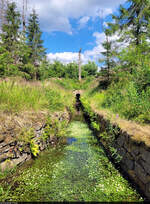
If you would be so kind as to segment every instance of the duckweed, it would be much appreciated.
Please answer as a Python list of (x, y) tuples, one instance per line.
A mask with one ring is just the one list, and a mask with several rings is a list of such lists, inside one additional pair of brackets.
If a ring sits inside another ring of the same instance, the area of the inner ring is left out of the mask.
[[(20, 175), (14, 178), (11, 188), (6, 197), (2, 196), (1, 201), (97, 201), (101, 202), (112, 201), (141, 201), (143, 200), (136, 190), (131, 187), (127, 180), (125, 180), (108, 159), (102, 147), (97, 142), (85, 123), (77, 121), (71, 123), (69, 127), (68, 144), (64, 146), (49, 149), (44, 152), (27, 167), (19, 170), (21, 171)], [(2, 189), (7, 189), (7, 184)], [(4, 190), (1, 190), (1, 195)]]

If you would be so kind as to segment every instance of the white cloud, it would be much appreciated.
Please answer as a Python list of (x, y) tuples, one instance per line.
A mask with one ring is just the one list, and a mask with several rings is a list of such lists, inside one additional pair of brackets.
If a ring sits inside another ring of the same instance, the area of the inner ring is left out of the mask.
[(105, 35), (104, 33), (94, 32), (93, 35), (96, 39), (96, 45), (92, 50), (88, 50), (84, 52), (85, 59), (86, 58), (88, 58), (90, 60), (98, 61), (99, 57), (100, 58), (102, 50), (103, 52), (104, 50), (104, 49), (102, 45), (102, 43), (103, 43), (105, 39)]
[[(102, 45), (102, 43), (106, 40), (105, 33), (94, 32), (93, 35), (96, 38), (95, 43), (96, 41), (96, 46), (91, 50), (87, 50), (83, 52), (81, 56), (82, 60), (82, 63), (85, 64), (90, 60), (94, 61), (98, 61), (102, 56), (101, 52), (105, 51)], [(65, 52), (61, 53), (50, 53), (47, 55), (48, 59), (52, 62), (55, 60), (61, 61), (62, 63), (66, 64), (74, 61), (77, 62), (78, 62), (78, 53), (68, 52)], [(120, 37), (117, 34), (109, 38), (110, 40), (115, 41)]]
[(65, 32), (69, 34), (72, 34), (72, 28), (70, 24), (68, 19), (65, 17), (57, 17), (57, 22), (56, 24), (56, 19), (53, 19), (53, 15), (52, 17), (53, 21), (51, 21), (48, 23), (44, 21), (43, 22), (41, 26), (43, 31), (44, 30), (46, 32), (60, 31)]
[[(74, 52), (64, 52), (62, 53), (51, 53), (47, 54), (47, 57), (49, 61), (53, 63), (56, 59), (57, 60), (65, 64), (70, 63), (76, 61), (74, 62), (78, 62), (78, 53)], [(88, 62), (88, 58), (85, 58), (87, 57), (83, 54), (81, 54), (81, 59), (83, 64), (87, 63)]]
[[(105, 35), (104, 33), (94, 32), (93, 35), (96, 39), (96, 46), (91, 50), (87, 50), (83, 52), (81, 56), (82, 62), (84, 64), (85, 64), (90, 60), (94, 61), (98, 61), (99, 57), (100, 58), (102, 50), (103, 52), (104, 50), (104, 49), (102, 45), (102, 43), (105, 39)], [(61, 61), (61, 62), (66, 64), (67, 63), (74, 62), (72, 61), (78, 62), (78, 53), (68, 52), (64, 52), (62, 53), (50, 53), (47, 55), (48, 59), (52, 62), (55, 60)]]
[[(93, 35), (96, 39), (96, 45), (92, 50), (88, 50), (84, 52), (85, 59), (86, 58), (88, 58), (90, 60), (98, 61), (98, 58), (99, 60), (102, 56), (101, 52), (103, 52), (105, 50), (102, 45), (102, 44), (106, 39), (105, 33), (94, 32)], [(112, 44), (113, 46), (118, 47), (118, 52), (120, 48), (123, 48), (129, 44), (122, 42), (118, 42), (116, 41), (120, 38), (119, 33), (116, 33), (116, 34), (110, 37), (109, 36), (109, 40), (114, 42), (116, 43)]]
[(96, 44), (100, 44), (101, 43), (105, 40), (105, 35), (103, 31), (103, 33), (95, 32), (94, 31), (93, 35), (96, 39)]
[[(103, 13), (103, 17), (113, 12), (119, 5), (120, 4), (125, 2), (125, 0), (94, 0), (42, 0), (32, 0), (28, 1), (28, 9), (29, 13), (34, 7), (39, 15), (42, 31), (50, 32), (55, 31), (61, 31), (66, 32), (70, 34), (72, 31), (72, 27), (70, 23), (70, 19), (75, 19), (81, 21), (81, 25), (85, 23), (89, 20), (88, 17), (92, 17), (93, 18), (97, 17), (101, 17), (102, 13)], [(22, 1), (18, 0), (14, 0), (20, 5), (20, 10)]]
[(78, 21), (79, 25), (79, 29), (81, 29), (85, 27), (88, 22), (90, 18), (89, 16), (85, 16), (79, 19), (81, 20)]
[[(76, 19), (79, 25), (79, 29), (83, 28), (86, 25), (90, 18), (95, 19), (96, 17), (103, 18), (114, 11), (118, 6), (127, 0), (42, 0), (30, 0), (28, 7), (29, 13), (34, 7), (39, 15), (40, 22), (42, 31), (48, 32), (59, 31), (65, 32), (72, 35), (73, 30), (72, 26), (69, 19)], [(96, 46), (91, 50), (86, 50), (82, 55), (82, 62), (85, 63), (89, 60), (97, 60), (101, 57), (101, 53), (104, 49), (102, 45), (105, 39), (105, 34), (103, 33), (96, 32), (92, 34), (95, 38)], [(78, 53), (68, 52), (64, 52), (62, 53), (49, 53), (47, 56), (50, 61), (59, 60), (64, 63), (68, 63), (74, 61), (78, 61)], [(22, 1), (18, 0), (15, 0), (21, 5)], [(115, 40), (117, 38), (113, 36)], [(103, 23), (106, 25), (106, 22)]]
[[(98, 62), (99, 59), (103, 57), (101, 53), (101, 52), (105, 51), (105, 50), (102, 45), (102, 44), (106, 39), (105, 33), (94, 32), (93, 35), (96, 39), (95, 40), (96, 44), (94, 48), (93, 49), (84, 51), (81, 55), (82, 63), (85, 64), (89, 61), (93, 61)], [(78, 53), (76, 52), (65, 52), (61, 53), (51, 53), (47, 54), (48, 59), (52, 62), (55, 62), (53, 61), (57, 60), (65, 64), (75, 61), (76, 62), (78, 62)], [(123, 48), (129, 45), (127, 44), (129, 43), (122, 42), (118, 42), (116, 41), (120, 38), (119, 33), (116, 33), (116, 34), (110, 37), (109, 36), (109, 40), (115, 42), (114, 45), (114, 46), (118, 48), (118, 51)]]

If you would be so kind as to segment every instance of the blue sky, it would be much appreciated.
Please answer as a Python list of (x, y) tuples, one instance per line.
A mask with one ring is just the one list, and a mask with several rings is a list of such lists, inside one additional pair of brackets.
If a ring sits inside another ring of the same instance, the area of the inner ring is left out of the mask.
[[(90, 60), (94, 60), (97, 64), (99, 58), (101, 57), (101, 51), (103, 51), (102, 43), (105, 39), (105, 36), (102, 30), (102, 23), (105, 28), (107, 22), (110, 21), (110, 14), (116, 12), (119, 5), (124, 3), (126, 0), (28, 0), (28, 13), (34, 8), (37, 12), (39, 16), (40, 23), (41, 29), (43, 33), (44, 47), (47, 48), (47, 57), (51, 62), (57, 59), (64, 63), (68, 63), (72, 61), (77, 61), (78, 57), (78, 52), (81, 46), (82, 50), (82, 63), (86, 63)], [(23, 0), (15, 0), (19, 6)]]

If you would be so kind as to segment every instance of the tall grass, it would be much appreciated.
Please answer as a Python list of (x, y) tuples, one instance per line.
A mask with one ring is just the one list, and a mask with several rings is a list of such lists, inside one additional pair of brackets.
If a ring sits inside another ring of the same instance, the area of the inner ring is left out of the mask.
[(48, 109), (46, 110), (61, 110), (67, 105), (66, 100), (64, 95), (61, 91), (56, 88), (49, 86), (48, 87), (41, 84), (42, 85), (36, 84), (26, 84), (16, 83), (13, 81), (10, 81), (6, 82), (1, 82), (0, 85), (0, 109), (1, 111), (12, 112), (16, 112), (28, 110), (35, 110), (35, 111)]
[(133, 80), (129, 80), (125, 78), (123, 81), (120, 81), (116, 83), (112, 83), (106, 90), (103, 90), (95, 81), (95, 85), (96, 86), (90, 87), (90, 89), (86, 89), (84, 93), (84, 97), (88, 99), (89, 103), (95, 108), (99, 110), (103, 109), (106, 110), (106, 109), (118, 114), (123, 118), (136, 121), (136, 122), (145, 123), (150, 123), (150, 87), (148, 87), (144, 90), (140, 91), (137, 85)]
[(134, 120), (139, 122), (150, 123), (150, 88), (147, 88), (147, 89), (140, 92), (138, 90), (135, 83), (131, 81), (132, 82), (128, 82), (125, 86), (124, 84), (123, 87), (121, 83), (113, 84), (109, 88), (106, 92), (104, 99), (104, 101), (102, 105), (103, 107), (111, 109), (113, 112), (118, 113), (123, 117), (125, 118)]
[(87, 77), (89, 78), (84, 79), (83, 78), (81, 82), (77, 81), (79, 80), (66, 78), (62, 79), (56, 79), (55, 82), (60, 85), (60, 86), (65, 88), (67, 90), (77, 90), (84, 89), (84, 90), (88, 88), (89, 88), (90, 85), (93, 79), (92, 77)]

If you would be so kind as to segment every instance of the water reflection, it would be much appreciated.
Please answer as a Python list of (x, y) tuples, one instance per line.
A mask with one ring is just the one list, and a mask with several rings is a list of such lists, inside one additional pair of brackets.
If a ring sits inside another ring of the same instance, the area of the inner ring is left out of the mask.
[(69, 145), (76, 141), (78, 139), (71, 137), (69, 138), (67, 138), (67, 144), (69, 144)]

